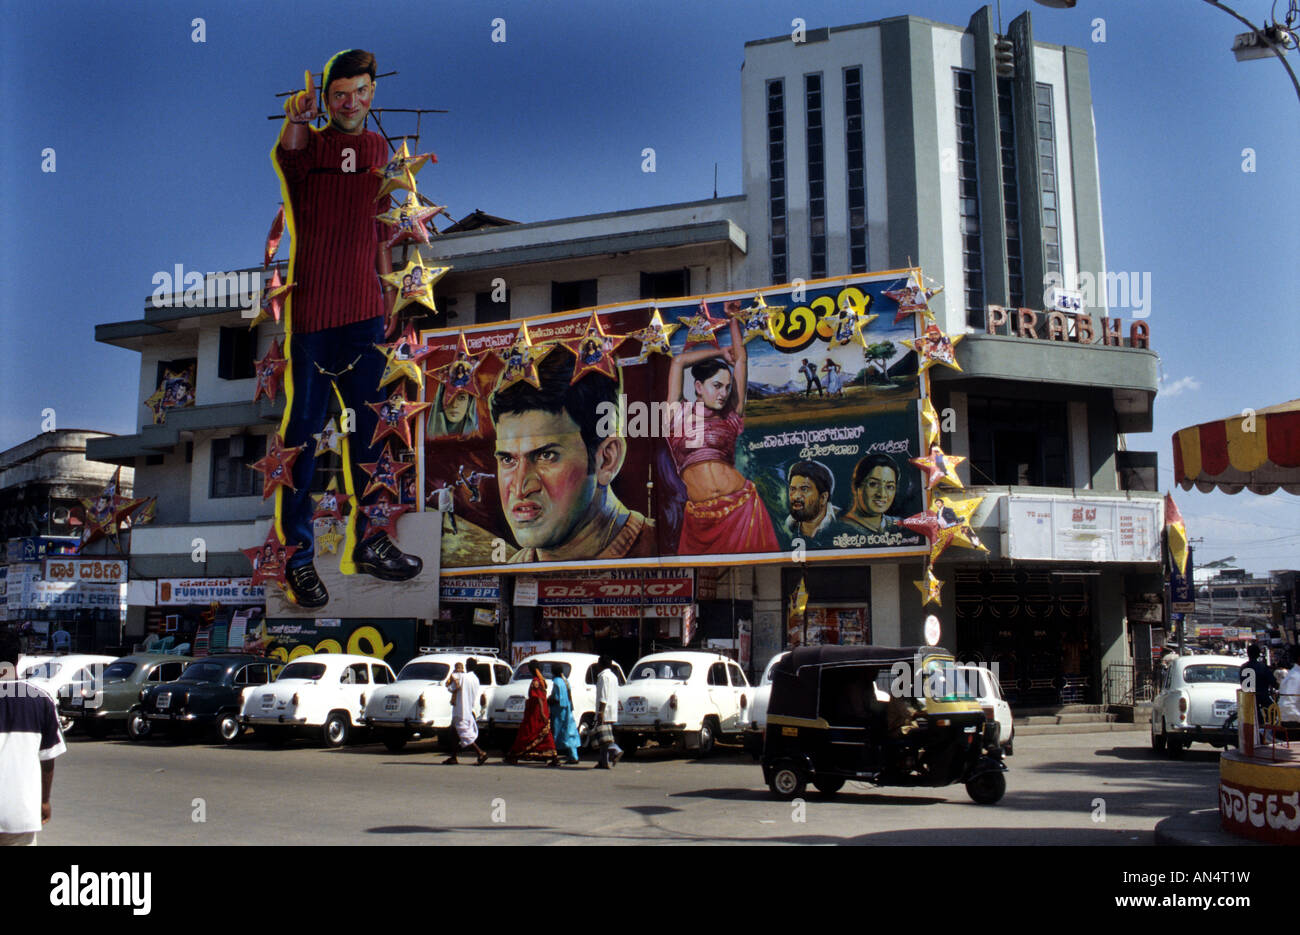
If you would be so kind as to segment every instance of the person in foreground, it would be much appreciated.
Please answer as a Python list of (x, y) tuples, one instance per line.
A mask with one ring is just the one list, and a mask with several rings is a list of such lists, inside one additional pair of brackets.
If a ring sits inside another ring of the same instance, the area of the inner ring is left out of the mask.
[(53, 698), (34, 684), (16, 678), (21, 646), (16, 632), (0, 632), (0, 845), (35, 845), (37, 834), (50, 819), (54, 759), (66, 751)]
[[(489, 756), (477, 743), (479, 731), (475, 711), (481, 691), (481, 683), (472, 670), (478, 661), (471, 657), (468, 661), (468, 672), (465, 664), (457, 662), (446, 684), (452, 694), (453, 702), (452, 720), (460, 749), (472, 749), (477, 757), (477, 765), (483, 765)], [(460, 761), (454, 752), (450, 757), (443, 761), (445, 765), (455, 765)]]
[(546, 759), (549, 765), (559, 765), (559, 758), (551, 728), (551, 723), (547, 700), (547, 686), (540, 664), (535, 660), (529, 660), (528, 667), (532, 675), (523, 719), (510, 752), (504, 757), (508, 763), (516, 763), (521, 758)]
[(573, 718), (572, 692), (567, 679), (562, 671), (557, 670), (552, 682), (551, 703), (551, 720), (552, 732), (557, 750), (565, 755), (567, 763), (579, 763), (579, 749), (581, 745), (581, 737)]
[(615, 743), (614, 726), (617, 720), (618, 690), (618, 681), (609, 655), (602, 654), (597, 661), (597, 692), (595, 718), (595, 741), (599, 745), (600, 755), (596, 768), (603, 769), (615, 768), (624, 751)]

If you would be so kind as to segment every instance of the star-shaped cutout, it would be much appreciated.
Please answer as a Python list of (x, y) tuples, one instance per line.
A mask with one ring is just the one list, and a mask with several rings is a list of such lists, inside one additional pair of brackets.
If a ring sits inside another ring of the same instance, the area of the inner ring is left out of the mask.
[(194, 406), (194, 367), (188, 367), (181, 371), (165, 371), (163, 380), (153, 395), (146, 399), (145, 406), (152, 411), (154, 424), (164, 424), (167, 410)]
[(315, 455), (320, 456), (327, 452), (332, 452), (337, 455), (341, 456), (341, 449), (343, 436), (338, 430), (336, 419), (332, 415), (322, 430), (312, 436), (315, 441)]
[(401, 205), (395, 206), (383, 214), (375, 217), (394, 229), (387, 243), (390, 248), (400, 243), (407, 242), (429, 243), (429, 233), (426, 223), (429, 219), (445, 210), (445, 206), (422, 206), (416, 193), (412, 191)]
[(375, 503), (362, 507), (361, 511), (368, 519), (370, 532), (381, 531), (387, 534), (390, 539), (396, 539), (396, 522), (400, 515), (411, 510), (411, 506), (395, 504), (385, 496), (380, 496)]
[(84, 508), (85, 518), (81, 545), (87, 545), (101, 538), (105, 537), (115, 541), (120, 527), (132, 511), (148, 502), (148, 500), (127, 498), (120, 495), (120, 479), (121, 467), (117, 467), (111, 480), (96, 498), (84, 498), (80, 500)]
[(426, 359), (435, 353), (435, 348), (420, 344), (412, 325), (408, 323), (404, 333), (392, 343), (383, 345), (375, 345), (386, 357), (385, 365), (379, 383), (380, 388), (403, 378), (411, 380), (422, 388), (424, 377), (423, 363)]
[(346, 537), (340, 531), (343, 527), (339, 524), (331, 521), (325, 524), (324, 530), (315, 533), (314, 538), (320, 548), (321, 554), (337, 554), (339, 545)]
[(841, 298), (839, 309), (822, 319), (830, 329), (829, 343), (831, 347), (843, 347), (855, 343), (866, 349), (869, 343), (864, 333), (867, 326), (880, 316), (866, 313), (865, 309), (870, 299), (865, 297), (855, 302), (855, 297), (846, 293)]
[(910, 459), (910, 463), (921, 469), (925, 475), (927, 491), (940, 483), (945, 483), (961, 489), (963, 485), (955, 472), (958, 465), (967, 459), (963, 456), (946, 455), (937, 444), (931, 446), (927, 456)]
[(760, 293), (755, 298), (752, 305), (740, 310), (731, 316), (739, 321), (742, 335), (742, 343), (748, 343), (752, 338), (760, 337), (774, 344), (775, 336), (771, 320), (773, 315), (784, 311), (785, 306), (768, 306)]
[(392, 455), (389, 444), (386, 443), (383, 451), (376, 462), (360, 464), (372, 476), (362, 494), (363, 498), (376, 490), (387, 489), (396, 497), (400, 496), (400, 478), (403, 473), (414, 468), (414, 463), (397, 461)]
[(408, 305), (414, 303), (422, 304), (432, 312), (437, 312), (433, 291), (433, 285), (450, 270), (449, 266), (426, 267), (417, 249), (403, 270), (385, 274), (380, 278), (398, 288), (393, 310), (394, 316)]
[(281, 435), (277, 433), (271, 437), (271, 444), (266, 456), (250, 466), (264, 475), (263, 498), (268, 499), (277, 487), (286, 487), (292, 492), (295, 488), (292, 482), (292, 468), (296, 459), (306, 447), (306, 442), (290, 449), (284, 447)]
[(616, 349), (629, 338), (625, 336), (609, 335), (604, 331), (597, 314), (593, 311), (580, 337), (563, 340), (559, 342), (575, 355), (576, 360), (571, 383), (575, 383), (588, 373), (597, 372), (615, 380), (619, 379), (615, 354)]
[(268, 232), (265, 247), (263, 268), (269, 267), (272, 261), (278, 252), (282, 238), (285, 224), (284, 207), (282, 203), (278, 209)]
[(972, 516), (984, 498), (980, 496), (959, 498), (955, 497), (935, 498), (931, 508), (936, 518), (937, 532), (931, 544), (930, 560), (932, 564), (950, 544), (955, 544), (963, 547), (989, 551), (980, 541), (971, 524)]
[(253, 571), (251, 584), (255, 586), (268, 581), (277, 584), (282, 588), (287, 588), (286, 574), (287, 562), (299, 548), (297, 545), (287, 546), (281, 542), (276, 532), (275, 524), (271, 522), (263, 545), (241, 550), (249, 560)]
[(388, 399), (377, 403), (368, 403), (367, 406), (376, 412), (377, 420), (375, 432), (371, 440), (372, 445), (390, 435), (397, 436), (406, 448), (410, 448), (412, 444), (411, 420), (418, 414), (431, 407), (431, 402), (411, 402), (406, 398), (404, 389), (392, 393)]
[(894, 322), (896, 324), (906, 320), (908, 315), (923, 311), (927, 319), (933, 320), (934, 316), (928, 307), (928, 300), (943, 291), (943, 286), (932, 289), (921, 286), (918, 274), (911, 274), (903, 286), (890, 290), (885, 290), (883, 294), (897, 302), (899, 306)]
[(522, 380), (540, 389), (540, 379), (536, 365), (553, 349), (554, 345), (534, 346), (525, 321), (520, 326), (510, 346), (505, 349), (492, 352), (504, 364), (495, 387), (497, 391), (505, 389)]
[(312, 516), (313, 520), (329, 518), (341, 522), (343, 521), (342, 507), (347, 498), (339, 493), (336, 478), (331, 478), (326, 490), (319, 494), (312, 494), (314, 509)]
[(384, 167), (374, 167), (369, 171), (381, 179), (381, 185), (377, 200), (398, 190), (415, 191), (416, 185), (414, 177), (427, 163), (436, 163), (437, 159), (433, 152), (411, 156), (407, 142), (403, 140), (401, 150), (393, 155)]
[(688, 329), (685, 339), (685, 347), (689, 348), (692, 344), (699, 344), (710, 343), (717, 346), (716, 332), (727, 325), (726, 319), (715, 319), (710, 315), (707, 302), (701, 299), (699, 314), (678, 318), (679, 323), (686, 325)]
[(913, 582), (922, 595), (922, 607), (932, 603), (941, 606), (940, 596), (942, 583), (933, 573), (928, 564), (924, 571), (923, 580)]
[(293, 288), (293, 284), (286, 284), (281, 280), (279, 270), (277, 266), (272, 272), (271, 280), (267, 283), (264, 274), (262, 287), (258, 294), (255, 305), (257, 312), (252, 316), (249, 326), (250, 330), (265, 321), (274, 320), (277, 324), (281, 321), (285, 295)]
[(464, 333), (460, 331), (453, 359), (449, 363), (430, 371), (430, 377), (446, 387), (443, 398), (445, 403), (449, 403), (460, 395), (465, 394), (480, 398), (481, 390), (476, 379), (476, 374), (488, 351), (471, 354)]
[(277, 397), (281, 386), (282, 376), (288, 361), (284, 358), (281, 344), (277, 338), (273, 342), (266, 355), (256, 363), (255, 372), (256, 379), (254, 403), (263, 396), (272, 401)]
[(929, 541), (933, 543), (938, 534), (938, 516), (932, 511), (928, 509), (908, 517), (898, 520), (898, 525), (912, 532), (921, 534)]
[(935, 324), (928, 324), (922, 337), (914, 339), (904, 339), (901, 343), (916, 351), (918, 356), (918, 373), (923, 373), (935, 364), (942, 364), (958, 371), (962, 369), (955, 359), (955, 347), (966, 335), (951, 337), (945, 333)]
[(672, 353), (670, 343), (671, 335), (682, 326), (677, 323), (667, 324), (663, 322), (661, 311), (655, 306), (648, 324), (643, 328), (627, 336), (629, 340), (640, 340), (641, 348), (637, 356), (629, 362), (633, 364), (640, 364), (648, 360), (650, 354), (655, 353), (671, 357)]
[(924, 433), (925, 447), (929, 449), (938, 444), (940, 439), (940, 422), (938, 414), (928, 396), (922, 400), (921, 413)]

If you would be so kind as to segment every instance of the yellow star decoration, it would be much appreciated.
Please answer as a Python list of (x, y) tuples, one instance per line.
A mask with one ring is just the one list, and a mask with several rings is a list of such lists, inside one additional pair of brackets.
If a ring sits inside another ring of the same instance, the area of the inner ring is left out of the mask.
[(434, 348), (425, 345), (421, 345), (412, 325), (408, 323), (406, 329), (402, 335), (390, 344), (374, 346), (385, 355), (385, 366), (380, 379), (379, 388), (401, 379), (408, 379), (423, 387), (424, 374), (423, 361), (434, 353)]
[(401, 150), (394, 155), (384, 167), (373, 167), (370, 171), (382, 180), (380, 190), (375, 201), (398, 190), (416, 191), (414, 177), (428, 162), (437, 162), (436, 156), (431, 153), (411, 155), (406, 140), (403, 140)]
[(934, 321), (934, 315), (928, 306), (928, 301), (943, 291), (942, 285), (932, 289), (922, 286), (919, 272), (912, 272), (902, 288), (883, 291), (884, 295), (895, 300), (899, 306), (894, 323), (898, 324), (905, 320), (908, 315), (917, 312), (922, 312), (927, 320)]
[(914, 583), (922, 595), (922, 607), (932, 603), (942, 607), (940, 596), (943, 583), (933, 573), (928, 564), (925, 569), (923, 579)]
[(717, 345), (715, 332), (726, 326), (726, 319), (714, 319), (710, 314), (707, 301), (702, 299), (699, 306), (699, 311), (696, 315), (679, 317), (678, 322), (687, 326), (688, 330), (685, 340), (685, 345), (688, 349), (692, 344), (705, 343)]
[[(477, 398), (481, 396), (481, 389), (476, 378), (476, 373), (489, 351), (483, 351), (471, 355), (464, 332), (458, 332), (458, 344), (454, 348), (455, 355), (450, 362), (431, 371), (431, 378), (444, 385), (444, 400), (449, 403), (463, 393)], [(398, 490), (393, 490), (394, 496), (398, 495)]]
[(511, 345), (505, 349), (492, 352), (504, 365), (495, 387), (498, 392), (523, 380), (540, 389), (540, 379), (536, 365), (553, 349), (554, 345), (534, 346), (525, 321), (520, 326)]
[(415, 303), (422, 304), (433, 312), (437, 312), (433, 294), (433, 285), (452, 268), (445, 266), (426, 267), (417, 249), (405, 268), (382, 276), (383, 280), (397, 287), (398, 291), (393, 310), (394, 316), (408, 304)]
[(949, 545), (955, 544), (962, 547), (988, 551), (979, 539), (971, 524), (973, 515), (983, 500), (984, 496), (958, 497), (935, 497), (931, 507), (938, 517), (938, 531), (931, 545), (930, 562), (933, 563)]
[(946, 455), (936, 443), (931, 446), (927, 456), (910, 459), (910, 463), (921, 469), (926, 476), (926, 489), (932, 489), (942, 482), (960, 489), (964, 486), (955, 473), (956, 467), (967, 459), (963, 456)]
[(938, 414), (928, 396), (922, 400), (921, 413), (924, 433), (925, 447), (928, 449), (938, 444), (940, 439), (940, 422)]
[(341, 493), (338, 488), (337, 477), (331, 477), (325, 492), (318, 494), (312, 494), (313, 508), (313, 521), (328, 518), (339, 521), (343, 520), (342, 507), (349, 501), (346, 495)]
[(605, 332), (597, 314), (592, 312), (581, 336), (560, 341), (576, 358), (574, 372), (570, 383), (575, 383), (589, 372), (598, 372), (614, 380), (619, 378), (615, 353), (619, 346), (627, 340), (627, 336), (612, 335)]
[(792, 614), (801, 616), (805, 613), (809, 597), (804, 578), (801, 577), (800, 581), (796, 589), (790, 598), (790, 609)]
[(322, 431), (311, 436), (316, 440), (315, 453), (318, 457), (326, 452), (332, 452), (341, 456), (341, 447), (342, 435), (339, 433), (335, 417), (331, 416)]
[(750, 306), (730, 315), (739, 321), (742, 334), (742, 343), (748, 343), (752, 338), (760, 337), (774, 344), (775, 338), (771, 320), (772, 316), (785, 310), (785, 306), (768, 306), (765, 302), (763, 296), (759, 293)]
[(387, 243), (390, 247), (407, 240), (423, 243), (429, 243), (429, 232), (425, 222), (434, 216), (444, 211), (446, 206), (422, 206), (417, 195), (413, 190), (400, 206), (391, 207), (389, 211), (375, 217), (394, 229)]
[(869, 343), (864, 333), (866, 329), (879, 315), (866, 313), (850, 294), (842, 295), (839, 310), (824, 317), (823, 322), (829, 329), (829, 346), (834, 347), (843, 347), (855, 343), (865, 349)]
[(673, 333), (681, 327), (679, 323), (665, 324), (659, 309), (655, 306), (650, 320), (646, 327), (630, 334), (627, 338), (641, 341), (641, 350), (633, 360), (634, 364), (644, 363), (652, 352), (671, 357), (670, 339)]
[(901, 343), (917, 352), (918, 358), (918, 374), (923, 373), (936, 364), (942, 364), (959, 371), (962, 369), (955, 359), (955, 347), (966, 335), (951, 337), (939, 329), (937, 325), (927, 325), (924, 335), (915, 339), (904, 339)]
[(339, 532), (341, 525), (330, 520), (326, 525), (326, 530), (315, 535), (315, 541), (320, 547), (322, 553), (337, 554), (339, 545), (346, 537)]
[(293, 288), (293, 283), (285, 284), (280, 277), (279, 268), (275, 267), (269, 282), (263, 276), (263, 284), (253, 306), (257, 311), (250, 321), (249, 328), (251, 329), (263, 322), (273, 320), (278, 323), (281, 319), (285, 295)]

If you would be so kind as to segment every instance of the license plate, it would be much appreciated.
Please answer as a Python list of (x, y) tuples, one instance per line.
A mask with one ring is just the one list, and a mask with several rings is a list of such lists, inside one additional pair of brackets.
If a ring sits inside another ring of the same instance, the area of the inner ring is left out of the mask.
[(157, 707), (160, 711), (169, 707), (171, 699), (170, 693), (160, 693), (157, 697)]
[(522, 712), (525, 708), (526, 703), (525, 698), (518, 696), (514, 696), (509, 699), (506, 710), (510, 712)]
[(394, 695), (390, 695), (385, 698), (384, 710), (387, 712), (394, 712), (398, 710), (400, 702), (399, 696)]
[(646, 699), (641, 697), (633, 697), (628, 700), (627, 711), (630, 714), (644, 714), (647, 710), (647, 706)]
[(78, 691), (72, 695), (68, 700), (69, 704), (74, 707), (82, 707), (84, 704), (84, 700)]
[(1214, 713), (1215, 717), (1227, 717), (1236, 713), (1238, 707), (1235, 703), (1228, 701), (1216, 701), (1214, 705)]
[(271, 708), (274, 706), (275, 698), (274, 694), (264, 694), (262, 697), (262, 708)]

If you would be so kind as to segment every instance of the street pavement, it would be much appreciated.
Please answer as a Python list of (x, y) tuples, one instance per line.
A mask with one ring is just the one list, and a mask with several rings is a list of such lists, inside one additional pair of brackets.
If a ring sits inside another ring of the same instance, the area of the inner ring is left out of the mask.
[(832, 800), (824, 800), (810, 787), (805, 804), (778, 802), (765, 788), (759, 766), (735, 747), (701, 760), (651, 746), (610, 772), (582, 766), (506, 765), (498, 757), (478, 768), (466, 757), (459, 766), (441, 766), (442, 755), (426, 741), (395, 754), (374, 743), (327, 751), (303, 740), (275, 750), (248, 738), (231, 747), (159, 740), (134, 745), (119, 736), (100, 742), (72, 735), (55, 771), (52, 820), (40, 837), (40, 845), (641, 844), (1006, 844), (1151, 845), (1155, 824), (1169, 815), (1217, 805), (1218, 752), (1198, 744), (1177, 762), (1150, 752), (1146, 733), (1103, 733), (1017, 737), (1003, 801), (995, 806), (974, 805), (961, 785), (932, 789), (879, 789), (851, 782)]

